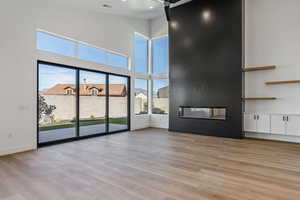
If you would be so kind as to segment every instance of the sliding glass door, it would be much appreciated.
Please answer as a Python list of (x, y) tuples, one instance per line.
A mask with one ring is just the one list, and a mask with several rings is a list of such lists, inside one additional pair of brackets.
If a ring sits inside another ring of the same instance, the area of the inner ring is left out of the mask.
[(54, 66), (46, 64), (39, 64), (39, 80), (38, 103), (39, 133), (38, 137), (40, 143), (45, 143), (60, 140), (72, 138), (77, 137), (76, 128), (76, 89), (77, 91), (76, 82), (76, 70), (68, 68)]
[(129, 78), (124, 76), (112, 75), (108, 73), (82, 69), (43, 62), (39, 62), (38, 67), (38, 145), (43, 145), (101, 135), (117, 132), (129, 130)]
[(128, 109), (129, 101), (128, 89), (129, 81), (127, 77), (118, 76), (114, 75), (109, 75), (109, 131), (112, 132), (123, 130), (127, 130), (128, 129), (129, 119)]
[(106, 74), (101, 73), (97, 72), (93, 72), (84, 70), (80, 70), (80, 85), (79, 89), (80, 93), (79, 103), (79, 107), (80, 123), (79, 121), (80, 128), (79, 132), (81, 136), (93, 135), (107, 132), (106, 127), (106, 121), (107, 123), (106, 114)]

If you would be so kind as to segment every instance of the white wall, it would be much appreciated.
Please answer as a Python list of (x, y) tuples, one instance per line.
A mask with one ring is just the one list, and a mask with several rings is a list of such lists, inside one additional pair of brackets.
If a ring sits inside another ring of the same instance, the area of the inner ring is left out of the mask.
[(169, 127), (169, 115), (152, 114), (150, 119), (150, 123), (149, 126), (155, 128), (159, 128), (168, 129)]
[(246, 112), (281, 113), (296, 113), (300, 114), (300, 84), (266, 86), (265, 81), (296, 80), (300, 80), (300, 61), (299, 57), (300, 47), (300, 26), (299, 24), (300, 14), (299, 10), (300, 6), (300, 0), (246, 0), (246, 46), (245, 53), (246, 65), (258, 66), (269, 65), (278, 65), (278, 69), (270, 71), (259, 71), (246, 73), (245, 78), (245, 92), (247, 97), (277, 97), (279, 100), (271, 101), (258, 101), (246, 103)]
[[(246, 29), (245, 40), (245, 62), (246, 66), (277, 65), (277, 69), (270, 71), (259, 71), (246, 73), (245, 78), (245, 93), (246, 97), (277, 97), (278, 99), (274, 101), (260, 101), (246, 102), (245, 111), (249, 113), (253, 112), (264, 113), (300, 114), (300, 84), (266, 86), (265, 82), (269, 81), (296, 80), (300, 80), (300, 61), (299, 57), (300, 47), (300, 23), (299, 25), (300, 14), (299, 10), (300, 6), (300, 0), (246, 0), (246, 4), (245, 25)], [(277, 140), (299, 142), (300, 139), (296, 137), (265, 134), (260, 134), (246, 133), (246, 137), (251, 137)]]
[[(0, 72), (1, 76), (0, 80), (1, 100), (0, 108), (1, 112), (0, 119), (1, 126), (0, 131), (0, 155), (10, 153), (36, 148), (36, 91), (37, 87), (36, 80), (36, 60), (40, 59), (88, 68), (97, 69), (104, 71), (112, 71), (127, 74), (124, 71), (102, 66), (95, 64), (64, 57), (58, 56), (43, 52), (38, 52), (35, 47), (36, 28), (42, 29), (111, 50), (127, 55), (132, 56), (132, 39), (134, 32), (139, 32), (149, 36), (149, 22), (144, 20), (133, 19), (97, 13), (51, 4), (51, 0), (9, 0), (2, 2), (0, 9), (0, 25), (1, 29), (0, 48), (0, 55), (1, 65)], [(138, 121), (133, 116), (131, 124), (142, 124), (147, 125), (148, 121)]]
[(168, 23), (165, 16), (162, 16), (155, 18), (151, 20), (150, 21), (150, 34), (152, 38), (158, 37), (163, 35), (167, 35), (168, 33)]

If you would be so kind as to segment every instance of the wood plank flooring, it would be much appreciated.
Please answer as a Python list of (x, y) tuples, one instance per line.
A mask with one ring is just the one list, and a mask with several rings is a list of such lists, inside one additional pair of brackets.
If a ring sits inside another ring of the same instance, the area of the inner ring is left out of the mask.
[(249, 139), (239, 140), (218, 138), (187, 134), (172, 133), (161, 129), (148, 129), (140, 131), (112, 135), (42, 148), (37, 151), (13, 155), (0, 158), (0, 200), (180, 200), (288, 200), (300, 200), (300, 144), (296, 144), (254, 140)]

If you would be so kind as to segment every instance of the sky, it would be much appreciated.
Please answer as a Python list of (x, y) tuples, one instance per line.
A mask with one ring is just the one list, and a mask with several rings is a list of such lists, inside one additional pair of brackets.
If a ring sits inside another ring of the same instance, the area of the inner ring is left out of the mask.
[(169, 54), (168, 47), (169, 49), (168, 42), (168, 37), (164, 37), (156, 40), (153, 40), (153, 53), (152, 51), (153, 57), (153, 61), (152, 59), (153, 65), (153, 73), (157, 74), (164, 73), (168, 73), (169, 59)]

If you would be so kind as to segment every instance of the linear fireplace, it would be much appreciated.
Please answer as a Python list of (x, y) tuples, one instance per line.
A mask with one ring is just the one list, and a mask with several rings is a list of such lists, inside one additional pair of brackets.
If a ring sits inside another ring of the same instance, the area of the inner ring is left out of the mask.
[(178, 117), (182, 118), (199, 119), (219, 120), (226, 120), (226, 117), (227, 109), (223, 107), (194, 107), (184, 106), (180, 106), (178, 109)]

